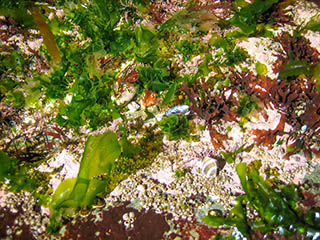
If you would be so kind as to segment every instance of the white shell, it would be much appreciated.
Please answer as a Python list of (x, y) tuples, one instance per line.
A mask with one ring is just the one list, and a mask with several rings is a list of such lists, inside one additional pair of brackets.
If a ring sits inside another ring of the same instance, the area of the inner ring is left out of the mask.
[(122, 218), (124, 221), (128, 221), (130, 218), (128, 213), (125, 213), (122, 217)]
[(303, 125), (301, 128), (302, 132), (305, 132), (308, 128), (308, 126), (307, 125)]
[(201, 169), (202, 174), (209, 178), (209, 177), (216, 176), (218, 171), (217, 162), (217, 160), (213, 158), (210, 157), (206, 157), (203, 161)]
[(125, 227), (129, 227), (131, 223), (129, 223), (131, 222), (127, 220), (125, 221), (124, 222)]

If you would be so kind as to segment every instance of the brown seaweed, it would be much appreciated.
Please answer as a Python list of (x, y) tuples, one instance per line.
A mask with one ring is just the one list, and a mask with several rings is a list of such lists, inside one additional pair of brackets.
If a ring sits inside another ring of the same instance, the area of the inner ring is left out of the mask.
[(316, 134), (320, 132), (320, 96), (318, 95), (314, 95), (311, 100), (310, 103), (307, 104), (305, 112), (302, 114), (300, 118), (304, 124), (308, 126), (308, 127), (316, 130)]
[(61, 62), (61, 58), (59, 49), (57, 43), (51, 30), (49, 26), (42, 17), (38, 8), (32, 8), (31, 13), (34, 18), (34, 20), (43, 38), (43, 41), (47, 48), (47, 49), (51, 56), (53, 63), (54, 66), (59, 64)]
[[(318, 155), (319, 151), (313, 147), (318, 141), (316, 136), (319, 136), (320, 118), (319, 112), (320, 106), (320, 96), (315, 91), (315, 83), (308, 79), (297, 79), (291, 82), (283, 81), (277, 82), (271, 87), (270, 92), (271, 101), (276, 109), (279, 109), (282, 114), (283, 122), (285, 122), (293, 127), (290, 133), (285, 133), (289, 135), (287, 139), (287, 154), (283, 157), (288, 160), (290, 156), (302, 150), (304, 154), (308, 159), (312, 159), (312, 153)], [(255, 134), (261, 138), (260, 143), (264, 142), (265, 145), (270, 145), (274, 143), (276, 135), (284, 135), (279, 131), (270, 131), (270, 138), (263, 137), (262, 133), (256, 130)], [(293, 143), (288, 144), (289, 140)]]
[(255, 95), (257, 97), (263, 102), (265, 106), (271, 106), (270, 104), (271, 100), (270, 95), (270, 91), (273, 85), (274, 85), (274, 81), (268, 77), (264, 76), (265, 75), (260, 76), (256, 76), (251, 72), (236, 72), (235, 70), (231, 69), (229, 70), (233, 73), (229, 76), (231, 83), (230, 88), (234, 89), (238, 89), (246, 93), (251, 96), (251, 95)]
[[(256, 136), (255, 140), (258, 145), (261, 144), (270, 148), (275, 142), (278, 136), (287, 136), (287, 152), (283, 158), (288, 159), (292, 155), (302, 151), (307, 158), (311, 159), (313, 154), (320, 155), (320, 150), (314, 146), (319, 145), (320, 125), (320, 97), (316, 90), (316, 82), (309, 77), (301, 76), (295, 79), (274, 81), (264, 76), (257, 76), (250, 72), (237, 72), (232, 69), (229, 70), (233, 73), (229, 77), (231, 81), (229, 88), (236, 91), (237, 89), (250, 95), (254, 95), (262, 101), (265, 106), (277, 109), (281, 114), (281, 118), (278, 125), (275, 129), (265, 130), (255, 129), (251, 132)], [(284, 128), (286, 123), (293, 127), (290, 132), (284, 132)]]
[(275, 38), (275, 41), (280, 42), (280, 43), (285, 54), (281, 53), (274, 54), (278, 58), (276, 61), (273, 68), (274, 73), (278, 73), (284, 65), (288, 64), (290, 60), (295, 61), (305, 61), (311, 64), (316, 64), (319, 60), (319, 52), (315, 48), (311, 47), (309, 40), (302, 36), (294, 37), (287, 32), (284, 32), (279, 36)]
[(312, 153), (319, 157), (320, 151), (314, 146), (320, 144), (320, 139), (319, 141), (320, 133), (320, 95), (314, 95), (312, 99), (307, 103), (304, 113), (299, 116), (297, 120), (300, 124), (296, 126), (296, 131), (290, 135), (287, 141), (292, 140), (293, 142), (288, 145), (289, 152), (285, 156), (286, 159), (289, 159), (290, 156), (300, 151), (303, 151), (305, 156), (309, 159), (313, 158), (312, 157)]
[(276, 128), (275, 129), (265, 130), (256, 129), (252, 130), (252, 133), (257, 136), (254, 139), (259, 146), (261, 144), (266, 146), (270, 149), (272, 148), (272, 144), (276, 141), (276, 137), (279, 135), (282, 135), (284, 132), (285, 123), (284, 119), (285, 119), (284, 115), (282, 115), (278, 124)]
[(208, 128), (211, 140), (211, 142), (215, 149), (219, 149), (223, 148), (223, 142), (229, 139), (227, 135), (219, 133), (212, 125), (208, 125), (210, 126)]
[(293, 3), (285, 3), (289, 1), (279, 1), (278, 3), (273, 5), (267, 12), (263, 14), (262, 18), (262, 22), (268, 23), (269, 22), (273, 23), (276, 26), (282, 26), (286, 24), (289, 25), (294, 26), (296, 25), (293, 20), (293, 17), (287, 14), (289, 11), (288, 9), (284, 9), (289, 5)]
[(236, 121), (238, 116), (236, 112), (233, 110), (234, 106), (237, 106), (237, 102), (235, 98), (231, 92), (229, 99), (225, 96), (225, 92), (229, 89), (225, 87), (220, 94), (212, 94), (210, 89), (202, 78), (200, 86), (201, 88), (201, 93), (197, 92), (198, 87), (196, 83), (195, 83), (190, 86), (185, 82), (183, 82), (180, 91), (183, 91), (188, 97), (190, 101), (190, 109), (194, 111), (198, 116), (206, 121), (210, 135), (212, 143), (215, 149), (223, 148), (223, 141), (228, 139), (227, 135), (222, 134), (218, 132), (214, 126), (215, 125), (222, 120), (231, 122), (232, 121)]

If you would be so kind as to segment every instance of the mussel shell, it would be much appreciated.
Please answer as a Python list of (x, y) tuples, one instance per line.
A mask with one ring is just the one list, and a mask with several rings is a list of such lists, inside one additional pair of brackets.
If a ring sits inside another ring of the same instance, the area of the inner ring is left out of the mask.
[(171, 114), (182, 115), (187, 115), (190, 111), (189, 106), (187, 105), (180, 105), (176, 106), (172, 108), (165, 112), (166, 117), (167, 116)]

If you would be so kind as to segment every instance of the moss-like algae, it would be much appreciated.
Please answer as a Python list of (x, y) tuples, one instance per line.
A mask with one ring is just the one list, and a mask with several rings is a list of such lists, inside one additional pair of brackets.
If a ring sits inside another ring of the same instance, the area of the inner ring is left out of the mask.
[(156, 126), (148, 128), (144, 128), (144, 133), (140, 140), (134, 146), (137, 150), (135, 155), (131, 156), (126, 155), (123, 151), (120, 157), (115, 164), (115, 165), (111, 172), (110, 177), (110, 183), (108, 188), (108, 192), (112, 191), (119, 183), (125, 179), (131, 174), (135, 173), (139, 170), (151, 165), (154, 160), (162, 150), (162, 145), (163, 133), (155, 131)]

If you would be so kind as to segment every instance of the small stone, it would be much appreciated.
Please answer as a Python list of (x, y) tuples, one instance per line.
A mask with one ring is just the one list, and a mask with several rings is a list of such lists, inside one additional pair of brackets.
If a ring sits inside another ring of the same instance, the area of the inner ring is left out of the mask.
[(90, 213), (90, 209), (84, 208), (82, 209), (81, 209), (79, 213), (81, 215), (79, 216), (85, 217), (89, 215)]
[(95, 208), (100, 208), (104, 207), (106, 203), (105, 204), (105, 200), (101, 198), (97, 198), (94, 203), (93, 206)]
[(127, 220), (125, 222), (124, 220), (124, 225), (125, 227), (129, 227), (131, 223)]
[(12, 233), (12, 229), (10, 228), (9, 227), (6, 231), (7, 235), (11, 235)]
[(19, 211), (15, 208), (11, 208), (11, 212), (13, 213), (17, 213)]
[(43, 225), (39, 227), (37, 231), (39, 232), (37, 233), (43, 233), (47, 230), (46, 229)]

